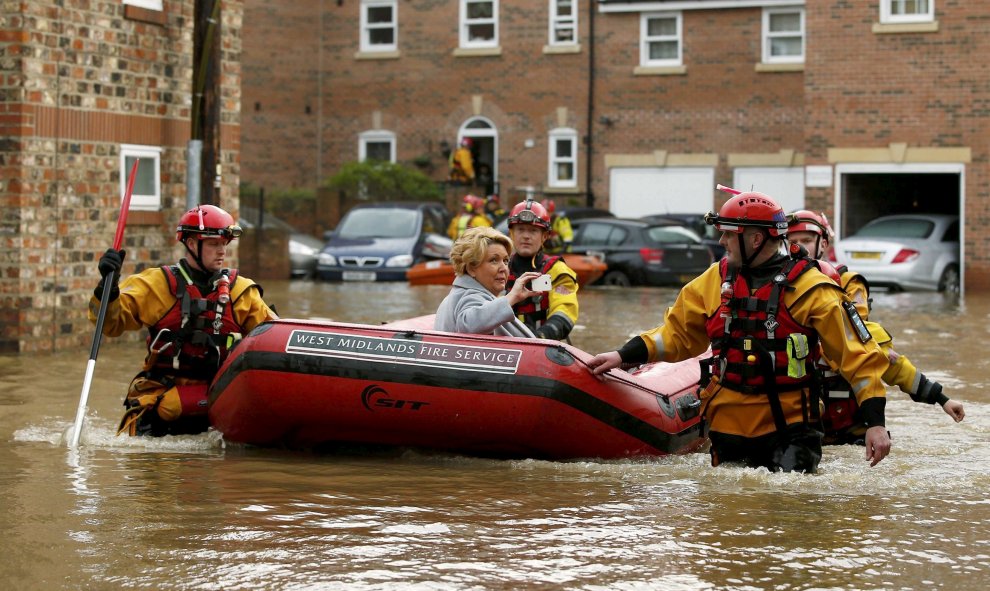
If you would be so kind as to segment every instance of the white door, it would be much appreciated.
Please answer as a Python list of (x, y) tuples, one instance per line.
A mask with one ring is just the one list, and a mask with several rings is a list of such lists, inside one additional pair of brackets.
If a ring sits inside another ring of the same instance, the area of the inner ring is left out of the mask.
[(804, 179), (804, 167), (741, 167), (734, 170), (734, 181), (733, 188), (742, 191), (757, 191), (770, 196), (781, 206), (785, 213), (805, 208)]
[(705, 213), (712, 209), (715, 186), (714, 169), (706, 167), (642, 167), (640, 168), (612, 168), (610, 172), (610, 211), (619, 217), (637, 217), (654, 214), (677, 213)]

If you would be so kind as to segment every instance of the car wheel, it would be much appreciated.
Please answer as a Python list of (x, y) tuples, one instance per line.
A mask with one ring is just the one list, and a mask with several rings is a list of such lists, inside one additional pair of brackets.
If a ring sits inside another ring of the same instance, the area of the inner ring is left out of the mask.
[(610, 271), (605, 274), (601, 281), (602, 285), (608, 285), (625, 287), (629, 287), (631, 284), (630, 278), (624, 273), (622, 271), (614, 270), (615, 271)]
[(937, 288), (939, 292), (944, 292), (952, 294), (958, 294), (960, 290), (960, 275), (958, 267), (954, 264), (949, 264), (943, 271), (939, 280)]

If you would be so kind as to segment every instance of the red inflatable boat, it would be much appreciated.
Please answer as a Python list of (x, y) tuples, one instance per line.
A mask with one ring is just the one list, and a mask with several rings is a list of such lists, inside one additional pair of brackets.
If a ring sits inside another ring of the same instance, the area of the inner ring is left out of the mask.
[(338, 444), (364, 444), (421, 448), (488, 457), (557, 459), (656, 456), (694, 451), (703, 444), (695, 392), (699, 374), (697, 361), (647, 366), (637, 373), (613, 370), (599, 379), (585, 366), (591, 355), (556, 341), (447, 333), (422, 329), (432, 316), (378, 326), (280, 319), (260, 326), (237, 345), (211, 386), (209, 415), (213, 426), (230, 442), (306, 449)]

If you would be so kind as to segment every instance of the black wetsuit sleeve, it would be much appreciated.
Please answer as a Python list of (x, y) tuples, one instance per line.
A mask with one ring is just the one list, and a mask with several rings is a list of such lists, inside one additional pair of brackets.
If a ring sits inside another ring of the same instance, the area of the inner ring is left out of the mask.
[(885, 397), (874, 397), (866, 400), (860, 407), (860, 411), (861, 417), (868, 427), (881, 426), (885, 426), (885, 419), (884, 414), (886, 399)]
[(631, 339), (618, 350), (618, 352), (623, 363), (636, 364), (646, 363), (649, 359), (649, 351), (641, 336), (636, 336)]

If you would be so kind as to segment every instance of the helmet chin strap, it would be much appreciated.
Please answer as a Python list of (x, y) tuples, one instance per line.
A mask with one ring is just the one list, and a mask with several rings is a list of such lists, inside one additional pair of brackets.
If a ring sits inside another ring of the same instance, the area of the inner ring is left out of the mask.
[(197, 246), (197, 252), (193, 252), (193, 250), (189, 248), (187, 240), (182, 242), (183, 243), (188, 253), (191, 255), (198, 266), (200, 271), (207, 272), (204, 264), (201, 257), (202, 255), (202, 240), (196, 240)]
[(763, 249), (768, 241), (768, 233), (763, 231), (764, 240), (761, 243), (755, 250), (752, 255), (747, 258), (746, 255), (746, 247), (744, 239), (745, 231), (737, 234), (742, 260), (741, 268), (747, 268), (751, 266), (753, 262)]

